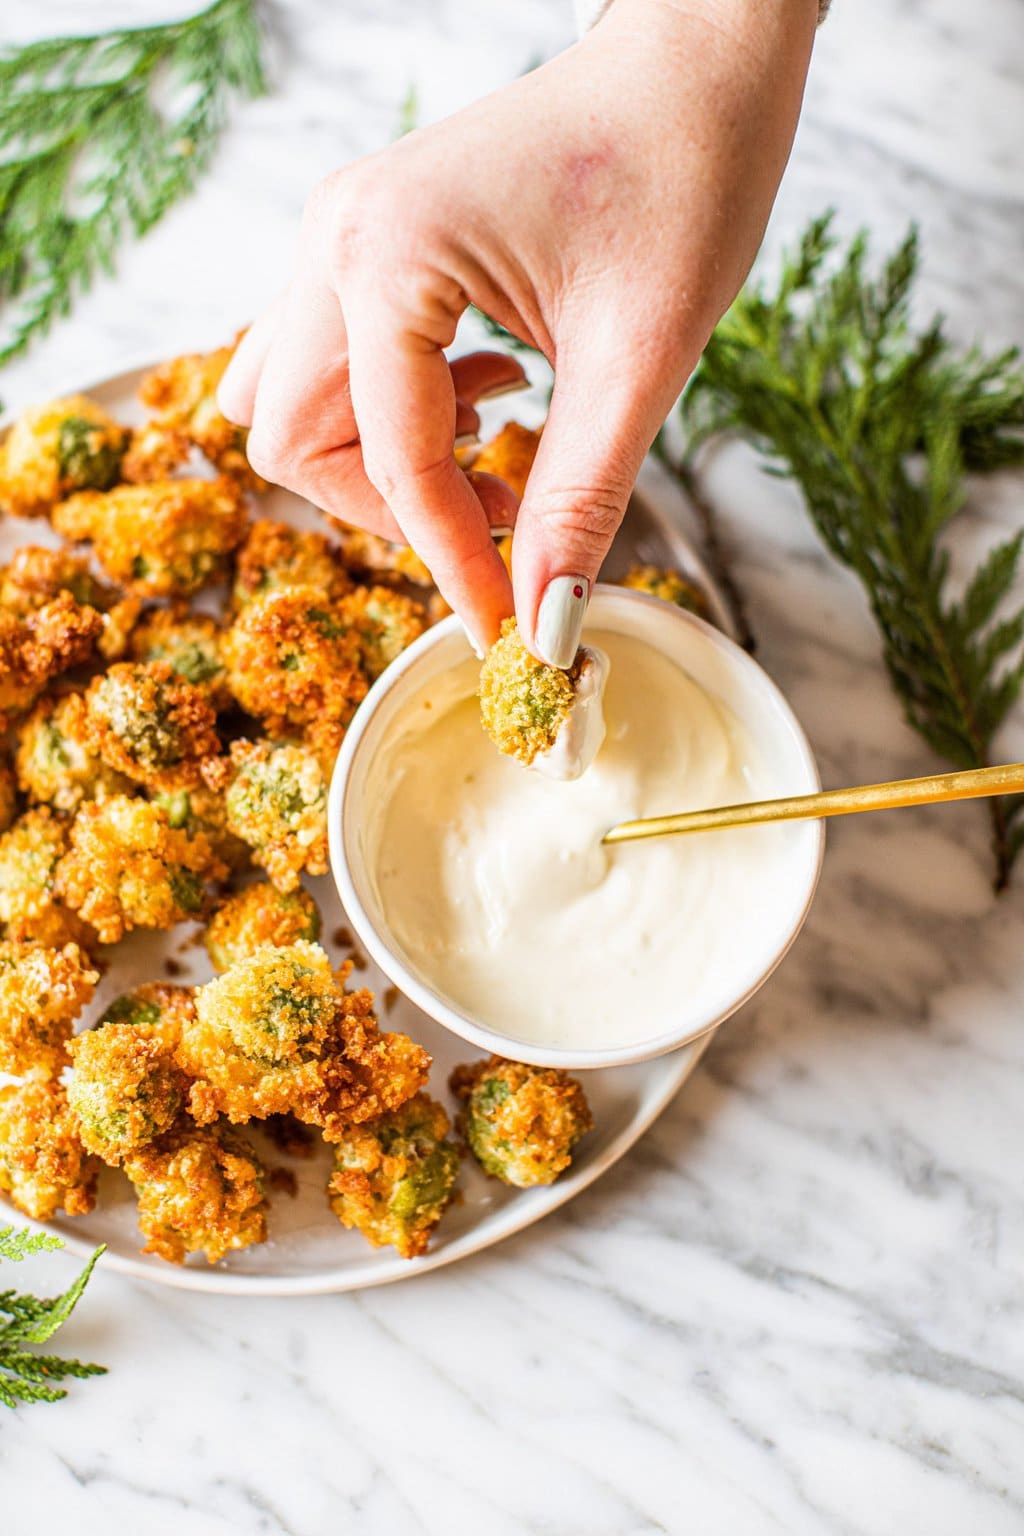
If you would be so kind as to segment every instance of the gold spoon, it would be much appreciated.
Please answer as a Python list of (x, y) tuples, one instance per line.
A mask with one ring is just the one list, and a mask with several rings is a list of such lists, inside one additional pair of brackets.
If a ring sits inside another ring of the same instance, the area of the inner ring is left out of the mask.
[(623, 822), (609, 829), (601, 843), (608, 844), (659, 836), (757, 824), (821, 818), (918, 805), (1024, 792), (1024, 762), (917, 778), (720, 807)]

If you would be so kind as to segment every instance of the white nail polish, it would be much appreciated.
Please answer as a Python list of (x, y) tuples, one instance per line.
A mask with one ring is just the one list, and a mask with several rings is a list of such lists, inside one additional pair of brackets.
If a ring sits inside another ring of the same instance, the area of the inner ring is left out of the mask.
[(554, 578), (547, 585), (539, 607), (535, 633), (536, 649), (541, 658), (551, 666), (566, 669), (571, 666), (578, 648), (589, 595), (590, 582), (585, 577), (568, 575)]
[(490, 530), (492, 538), (498, 539), (513, 535), (514, 530), (513, 525), (491, 525)]

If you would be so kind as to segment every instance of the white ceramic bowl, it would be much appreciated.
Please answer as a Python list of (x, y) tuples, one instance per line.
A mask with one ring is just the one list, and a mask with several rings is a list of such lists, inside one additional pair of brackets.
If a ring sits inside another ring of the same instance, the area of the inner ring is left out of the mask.
[[(787, 874), (771, 907), (768, 942), (757, 955), (736, 955), (716, 995), (713, 1011), (697, 1018), (682, 1014), (678, 1028), (620, 1047), (585, 1050), (521, 1041), (463, 1012), (399, 946), (381, 906), (362, 835), (368, 820), (365, 809), (384, 788), (375, 771), (391, 727), (422, 689), (472, 655), (459, 619), (451, 617), (429, 630), (397, 659), (371, 689), (349, 728), (333, 774), (328, 811), (332, 873), (353, 928), (377, 964), (408, 997), (435, 1020), (485, 1050), (531, 1063), (580, 1069), (616, 1066), (656, 1056), (691, 1042), (718, 1025), (758, 990), (787, 952), (807, 915), (819, 875), (825, 837), (822, 822), (793, 823), (787, 830)], [(592, 596), (584, 636), (593, 629), (622, 634), (645, 642), (684, 669), (703, 690), (723, 701), (757, 742), (781, 794), (810, 793), (820, 787), (816, 766), (804, 733), (786, 701), (767, 674), (736, 644), (706, 623), (657, 599), (620, 587), (598, 586)]]

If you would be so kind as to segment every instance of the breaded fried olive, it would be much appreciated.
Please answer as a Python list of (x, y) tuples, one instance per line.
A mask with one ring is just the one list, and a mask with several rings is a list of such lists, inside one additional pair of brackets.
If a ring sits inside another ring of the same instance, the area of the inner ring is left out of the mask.
[(31, 803), (48, 805), (59, 811), (74, 811), (84, 799), (99, 799), (111, 793), (122, 793), (130, 788), (129, 780), (116, 772), (90, 751), (87, 742), (86, 706), (80, 694), (71, 694), (58, 698), (45, 697), (17, 729), (16, 766), (19, 784)]
[(525, 1188), (552, 1183), (570, 1164), (574, 1147), (594, 1123), (580, 1083), (560, 1069), (541, 1068), (493, 1056), (488, 1060), (457, 1067), (450, 1077), (451, 1091), (466, 1104), (456, 1123), (469, 1148), (485, 1172), (514, 1187)]
[(45, 515), (60, 500), (76, 491), (108, 489), (115, 483), (130, 434), (96, 404), (85, 396), (77, 395), (26, 410), (13, 424), (0, 450), (0, 507), (20, 517)]
[(525, 493), (527, 481), (540, 444), (541, 433), (524, 427), (510, 420), (497, 435), (482, 447), (473, 462), (473, 472), (494, 474), (511, 486), (521, 501)]
[(368, 683), (361, 665), (361, 646), (359, 636), (339, 605), (330, 603), (314, 586), (288, 587), (253, 600), (244, 608), (224, 638), (224, 653), (231, 692), (242, 707), (262, 722), (271, 735), (301, 734), (325, 749), (337, 749), (352, 714), (367, 691)]
[(340, 536), (343, 561), (350, 573), (360, 581), (387, 576), (394, 576), (417, 586), (430, 587), (433, 583), (432, 575), (424, 563), (408, 545), (394, 543), (355, 527), (329, 515), (329, 519)]
[(310, 749), (295, 744), (237, 741), (231, 744), (230, 756), (205, 771), (216, 777), (214, 786), (223, 783), (227, 828), (251, 849), (254, 863), (265, 870), (279, 891), (295, 890), (302, 870), (314, 875), (326, 873), (328, 867), (326, 810), (327, 786), (319, 760)]
[(335, 1169), (327, 1188), (332, 1209), (344, 1226), (357, 1229), (375, 1246), (393, 1245), (402, 1257), (412, 1258), (425, 1252), (431, 1234), (451, 1199), (460, 1164), (457, 1148), (446, 1140), (450, 1122), (444, 1108), (422, 1091), (395, 1111), (349, 1130), (334, 1147)]
[(202, 832), (190, 837), (185, 831), (171, 828), (165, 811), (145, 800), (114, 796), (103, 801), (82, 804), (71, 826), (69, 851), (60, 862), (56, 878), (56, 893), (79, 915), (96, 929), (102, 942), (113, 943), (135, 927), (163, 929), (202, 915), (207, 902), (206, 881), (222, 878), (226, 872)]
[(58, 864), (68, 845), (68, 823), (45, 807), (26, 811), (0, 839), (0, 924), (4, 925), (7, 938), (20, 941), (35, 940), (57, 948), (68, 942), (78, 942), (88, 947), (89, 930), (61, 905), (56, 894), (56, 875)]
[(234, 482), (223, 477), (215, 481), (188, 479), (156, 481), (139, 485), (121, 485), (108, 492), (83, 492), (59, 504), (52, 513), (52, 527), (67, 538), (90, 541), (105, 571), (140, 597), (188, 597), (227, 574), (229, 556), (245, 534), (246, 514), (241, 491)]
[(396, 657), (423, 632), (426, 626), (426, 615), (422, 604), (382, 586), (357, 588), (342, 600), (339, 607), (342, 614), (358, 635), (363, 669), (370, 680), (375, 680)]
[(566, 671), (545, 665), (530, 654), (521, 638), (515, 619), (507, 619), (502, 626), (500, 639), (489, 649), (481, 668), (479, 690), (481, 718), (485, 730), (500, 751), (527, 764), (552, 747), (559, 730), (565, 724), (575, 701), (574, 670)]
[(648, 565), (634, 565), (621, 583), (624, 587), (651, 595), (704, 618), (708, 618), (709, 612), (706, 594), (698, 585), (677, 571)]
[(92, 576), (87, 558), (66, 549), (56, 550), (39, 546), (22, 546), (15, 551), (8, 565), (0, 571), (0, 605), (23, 617), (37, 611), (66, 592), (80, 608), (90, 607), (100, 615), (101, 627), (96, 639), (97, 652), (107, 661), (117, 660), (124, 654), (129, 636), (141, 609), (141, 599), (126, 597), (116, 588)]
[(6, 608), (0, 608), (0, 731), (5, 730), (12, 720), (29, 709), (52, 680), (92, 658), (104, 629), (102, 617), (92, 607), (80, 607), (67, 591), (23, 617)]
[(179, 1041), (184, 1020), (194, 1018), (194, 988), (170, 983), (156, 982), (144, 984), (114, 999), (107, 1007), (98, 1023), (102, 1025), (110, 1023), (126, 1024), (156, 1032), (168, 1047), (175, 1047)]
[(58, 1076), (68, 1062), (68, 1045), (77, 1015), (90, 1000), (99, 976), (90, 966), (87, 955), (73, 942), (58, 950), (33, 942), (0, 941), (0, 1071), (15, 1076), (44, 1079)]
[(404, 1036), (379, 1033), (372, 1009), (373, 997), (365, 991), (346, 993), (322, 948), (302, 940), (286, 947), (263, 947), (196, 991), (196, 1020), (185, 1023), (177, 1061), (194, 1081), (190, 1096), (190, 1111), (200, 1124), (224, 1114), (234, 1122), (289, 1112), (306, 1123), (320, 1125), (328, 1140), (337, 1140), (347, 1126), (397, 1107), (424, 1085), (430, 1057)]
[(138, 1196), (139, 1227), (146, 1240), (145, 1251), (173, 1263), (183, 1263), (189, 1253), (204, 1253), (209, 1263), (216, 1263), (227, 1254), (266, 1240), (265, 1173), (254, 1150), (244, 1138), (227, 1127), (213, 1126), (201, 1129), (184, 1123), (161, 1138), (127, 1155), (123, 1166)]
[(200, 782), (200, 762), (220, 751), (215, 715), (208, 693), (179, 677), (165, 661), (144, 664), (118, 663), (92, 682), (86, 696), (85, 730), (88, 747), (112, 769), (152, 789), (183, 787)]
[(231, 871), (240, 872), (248, 870), (251, 863), (250, 850), (243, 841), (229, 829), (224, 790), (211, 789), (203, 783), (185, 788), (152, 792), (148, 797), (166, 812), (170, 827), (187, 831), (191, 836), (201, 832), (206, 836), (217, 859)]
[(21, 1211), (35, 1220), (49, 1221), (61, 1208), (69, 1215), (87, 1214), (95, 1204), (95, 1188), (100, 1164), (84, 1150), (79, 1136), (76, 1116), (68, 1104), (64, 1087), (56, 1081), (31, 1081), (23, 1084), (0, 1087), (0, 1190)]
[(301, 888), (286, 892), (279, 891), (268, 881), (257, 881), (226, 898), (216, 910), (206, 930), (205, 944), (215, 969), (222, 972), (267, 944), (281, 948), (303, 939), (314, 943), (320, 938), (321, 920), (317, 904), (309, 893)]
[(183, 604), (166, 609), (153, 609), (132, 632), (129, 650), (133, 661), (144, 664), (159, 662), (168, 664), (177, 677), (208, 692), (215, 709), (227, 708), (231, 701), (221, 650), (222, 631), (214, 619), (205, 614), (191, 613)]
[(154, 414), (149, 429), (157, 428), (176, 441), (182, 439), (198, 448), (222, 473), (254, 489), (263, 489), (264, 483), (252, 470), (246, 455), (247, 431), (224, 418), (217, 404), (217, 387), (235, 348), (236, 343), (205, 354), (184, 355), (167, 361), (148, 373), (141, 382), (139, 398)]
[(316, 588), (325, 602), (332, 604), (351, 588), (352, 583), (342, 560), (340, 548), (320, 532), (296, 529), (292, 525), (267, 519), (261, 519), (254, 523), (237, 553), (233, 597), (236, 608), (240, 609), (271, 592), (297, 586), (311, 586)]
[(76, 1036), (70, 1046), (74, 1069), (68, 1089), (68, 1101), (78, 1118), (81, 1140), (86, 1149), (116, 1167), (125, 1157), (171, 1130), (186, 1106), (189, 1081), (174, 1060), (174, 1041), (162, 1030), (160, 1004), (135, 997), (126, 1020), (110, 1019), (110, 1009), (103, 1023)]

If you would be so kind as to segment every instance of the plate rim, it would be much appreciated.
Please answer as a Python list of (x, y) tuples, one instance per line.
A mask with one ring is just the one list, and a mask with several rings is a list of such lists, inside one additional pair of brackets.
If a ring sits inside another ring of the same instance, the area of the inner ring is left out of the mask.
[[(185, 1291), (261, 1298), (339, 1294), (391, 1284), (436, 1270), (495, 1246), (540, 1221), (589, 1187), (641, 1139), (693, 1073), (717, 1029), (713, 1028), (697, 1040), (657, 1060), (665, 1067), (665, 1080), (647, 1104), (593, 1161), (542, 1189), (520, 1192), (523, 1196), (457, 1239), (410, 1261), (396, 1254), (383, 1260), (375, 1257), (384, 1250), (368, 1249), (364, 1263), (314, 1275), (252, 1275), (216, 1266), (169, 1265), (158, 1270), (142, 1257), (133, 1258), (105, 1248), (102, 1267), (156, 1285)], [(44, 1222), (23, 1218), (34, 1230), (59, 1235), (67, 1250), (84, 1257), (90, 1255), (97, 1245), (56, 1222)]]

